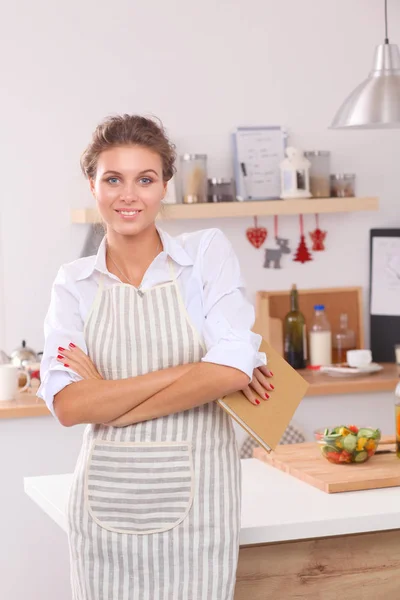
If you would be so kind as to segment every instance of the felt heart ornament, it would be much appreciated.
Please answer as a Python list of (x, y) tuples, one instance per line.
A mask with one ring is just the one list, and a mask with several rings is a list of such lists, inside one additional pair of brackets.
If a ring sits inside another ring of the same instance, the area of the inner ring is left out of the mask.
[(254, 227), (248, 228), (246, 231), (246, 235), (249, 242), (257, 249), (261, 247), (265, 241), (267, 237), (267, 229), (263, 227), (258, 227), (257, 218), (256, 216), (254, 219)]

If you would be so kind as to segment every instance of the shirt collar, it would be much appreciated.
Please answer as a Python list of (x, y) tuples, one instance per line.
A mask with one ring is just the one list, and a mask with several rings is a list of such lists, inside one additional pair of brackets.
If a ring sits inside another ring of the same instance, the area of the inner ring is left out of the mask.
[[(190, 266), (194, 264), (194, 262), (185, 249), (181, 241), (173, 237), (163, 230), (158, 227), (156, 228), (161, 238), (164, 250), (164, 252), (180, 266)], [(109, 274), (106, 264), (106, 236), (104, 236), (99, 246), (94, 262), (84, 266), (81, 272), (77, 278), (77, 280), (81, 280), (87, 278), (93, 274), (94, 269), (106, 274)]]

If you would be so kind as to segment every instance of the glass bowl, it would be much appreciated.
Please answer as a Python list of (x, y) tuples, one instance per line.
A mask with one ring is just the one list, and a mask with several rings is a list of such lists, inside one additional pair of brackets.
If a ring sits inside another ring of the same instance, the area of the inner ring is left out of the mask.
[(366, 462), (370, 457), (374, 455), (378, 447), (381, 437), (381, 432), (379, 429), (367, 428), (359, 428), (354, 425), (348, 426), (342, 426), (320, 429), (314, 432), (314, 436), (322, 455), (330, 462), (334, 464), (358, 464)]

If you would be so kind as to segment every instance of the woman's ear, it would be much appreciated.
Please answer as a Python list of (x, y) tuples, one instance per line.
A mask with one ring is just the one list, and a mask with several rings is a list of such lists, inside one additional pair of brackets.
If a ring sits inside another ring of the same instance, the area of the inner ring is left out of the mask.
[(89, 180), (90, 191), (95, 198), (95, 184), (94, 179), (90, 177)]

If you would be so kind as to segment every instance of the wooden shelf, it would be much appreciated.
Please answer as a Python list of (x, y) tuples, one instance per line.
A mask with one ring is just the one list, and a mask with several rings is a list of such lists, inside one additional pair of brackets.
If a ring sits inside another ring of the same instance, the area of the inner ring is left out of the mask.
[(50, 415), (51, 414), (43, 400), (39, 398), (35, 395), (38, 388), (34, 387), (29, 391), (17, 393), (15, 399), (10, 401), (0, 401), (0, 419), (32, 417)]
[[(340, 198), (273, 200), (217, 203), (205, 203), (189, 205), (183, 204), (165, 204), (159, 218), (165, 220), (174, 219), (198, 219), (263, 216), (304, 214), (367, 211), (374, 211), (379, 209), (379, 198), (373, 197), (360, 198), (356, 197)], [(72, 209), (71, 214), (72, 223), (79, 224), (95, 223), (99, 221), (99, 214), (95, 208), (87, 208), (85, 209)]]
[(302, 377), (308, 381), (310, 386), (307, 392), (306, 396), (315, 396), (324, 395), (366, 393), (389, 391), (393, 392), (399, 382), (400, 370), (396, 364), (388, 363), (382, 363), (383, 370), (374, 374), (364, 376), (331, 377), (325, 373), (321, 373), (307, 369), (299, 371)]

